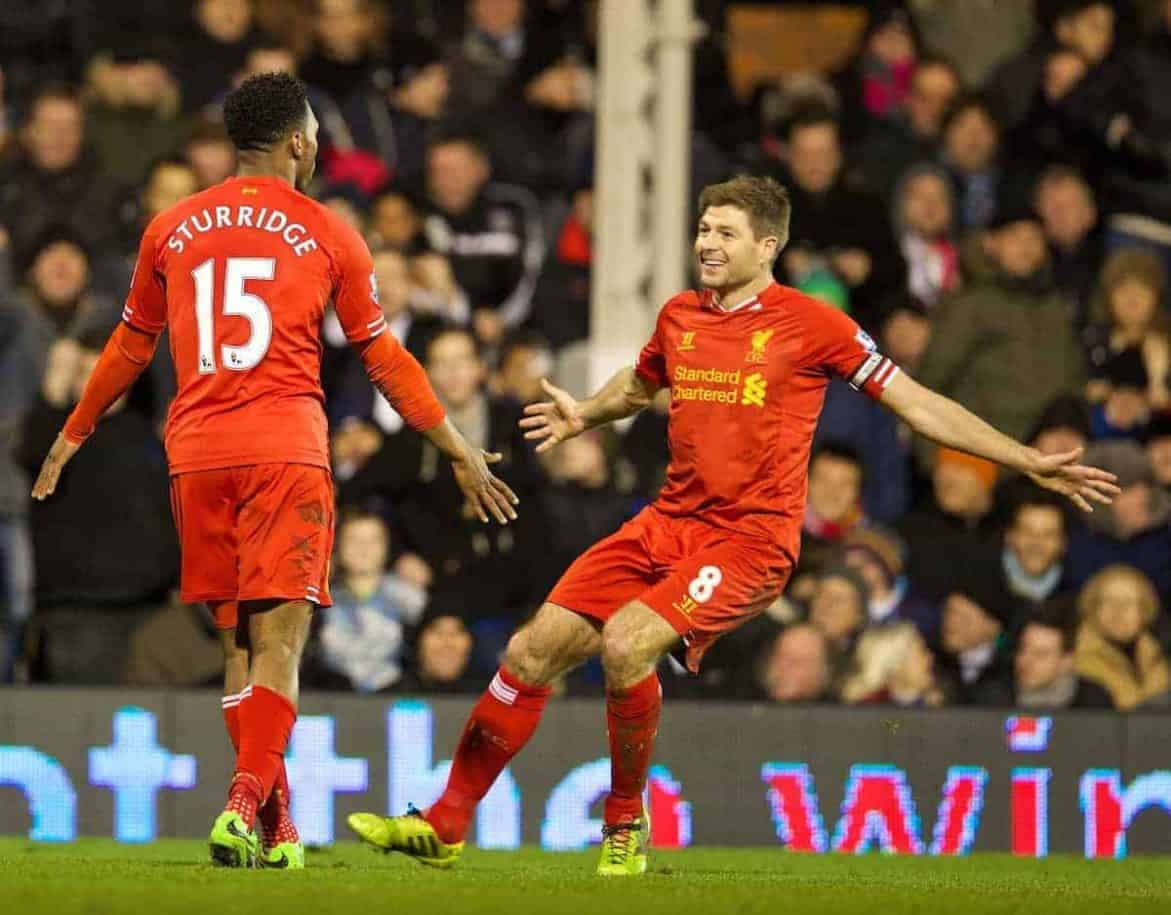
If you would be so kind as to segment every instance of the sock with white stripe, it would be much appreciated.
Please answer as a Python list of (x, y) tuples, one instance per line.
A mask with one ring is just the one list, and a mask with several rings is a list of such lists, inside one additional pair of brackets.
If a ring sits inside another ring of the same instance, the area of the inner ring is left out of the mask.
[(262, 686), (252, 685), (250, 694), (244, 697), (238, 705), (239, 736), (240, 740), (232, 786), (229, 790), (229, 805), (224, 809), (231, 809), (241, 814), (250, 828), (256, 812), (268, 799), (283, 767), (283, 757), (296, 717), (296, 708), (286, 696)]
[(424, 815), (444, 843), (452, 844), (463, 840), (477, 805), (509, 762), (523, 747), (535, 731), (552, 688), (529, 686), (502, 666), (473, 709), (456, 750), (446, 788), (437, 802)]
[[(297, 843), (300, 838), (289, 812), (291, 797), (286, 768), (282, 758), (271, 793), (256, 813), (261, 826), (263, 845), (266, 850), (280, 843)], [(238, 707), (241, 701), (251, 695), (251, 686), (247, 686), (241, 693), (223, 696), (222, 703), (224, 722), (234, 750), (239, 753), (240, 739)]]

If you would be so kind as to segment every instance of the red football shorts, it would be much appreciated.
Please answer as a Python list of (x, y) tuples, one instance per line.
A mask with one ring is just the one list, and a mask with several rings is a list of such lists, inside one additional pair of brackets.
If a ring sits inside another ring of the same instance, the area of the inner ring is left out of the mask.
[(272, 463), (183, 473), (171, 478), (171, 503), (181, 547), (181, 597), (184, 602), (225, 602), (216, 608), (216, 624), (222, 630), (236, 627), (237, 601), (305, 599), (325, 608), (331, 605), (328, 580), (334, 533), (334, 494), (330, 471), (313, 465)]
[(743, 536), (696, 519), (667, 516), (652, 506), (646, 509), (616, 532), (581, 555), (567, 570), (546, 600), (603, 624), (627, 603), (637, 600), (649, 606), (678, 632), (686, 647), (687, 666), (695, 673), (705, 651), (717, 638), (752, 619), (772, 603), (782, 591), (792, 570), (792, 562), (782, 550), (757, 538)]

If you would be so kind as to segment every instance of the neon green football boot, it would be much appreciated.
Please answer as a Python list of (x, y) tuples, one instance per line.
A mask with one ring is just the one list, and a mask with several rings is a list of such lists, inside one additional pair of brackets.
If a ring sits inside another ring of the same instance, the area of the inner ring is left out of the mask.
[(263, 849), (258, 860), (258, 864), (261, 868), (290, 870), (305, 869), (305, 856), (304, 847), (301, 842), (287, 842)]
[(410, 856), (420, 863), (433, 868), (446, 869), (453, 867), (462, 855), (465, 843), (448, 844), (443, 842), (418, 810), (411, 806), (406, 815), (386, 817), (368, 813), (353, 813), (347, 818), (348, 827), (366, 843), (383, 852), (398, 852)]
[(247, 868), (256, 867), (259, 853), (259, 841), (254, 831), (248, 828), (240, 814), (233, 811), (222, 811), (214, 822), (209, 838), (209, 848), (212, 864), (224, 867)]
[(645, 811), (637, 820), (621, 822), (613, 825), (604, 826), (600, 860), (596, 872), (600, 876), (638, 876), (644, 874), (647, 868), (650, 839), (650, 819), (649, 812)]

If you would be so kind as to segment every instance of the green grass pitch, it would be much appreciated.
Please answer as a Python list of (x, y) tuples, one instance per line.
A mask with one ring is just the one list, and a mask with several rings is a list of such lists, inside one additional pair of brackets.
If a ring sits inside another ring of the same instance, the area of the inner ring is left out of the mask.
[(401, 856), (382, 856), (350, 842), (310, 853), (305, 872), (229, 871), (209, 867), (202, 842), (166, 840), (144, 846), (127, 846), (93, 838), (66, 845), (40, 845), (21, 839), (0, 839), (0, 911), (21, 915), (49, 913), (97, 915), (248, 912), (281, 915), (439, 915), (443, 913), (590, 915), (681, 915), (851, 913), (862, 915), (1003, 913), (1115, 915), (1171, 912), (1171, 859), (1140, 858), (1119, 862), (1057, 857), (1034, 861), (990, 854), (957, 859), (794, 855), (775, 849), (696, 849), (654, 853), (649, 874), (638, 880), (603, 880), (592, 875), (596, 852), (574, 854), (469, 851), (458, 871), (430, 872)]

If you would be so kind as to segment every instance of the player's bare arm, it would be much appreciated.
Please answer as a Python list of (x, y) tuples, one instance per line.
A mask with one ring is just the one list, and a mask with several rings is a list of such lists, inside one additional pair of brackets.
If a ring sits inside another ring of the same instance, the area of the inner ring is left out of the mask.
[(423, 435), (452, 461), (456, 481), (481, 521), (487, 523), (489, 513), (502, 525), (518, 518), (514, 507), (520, 501), (507, 484), (492, 474), (488, 465), (502, 460), (502, 454), (487, 452), (471, 446), (449, 419), (445, 418), (440, 424), (424, 431)]
[(1092, 511), (1091, 501), (1108, 505), (1120, 491), (1114, 475), (1103, 470), (1079, 464), (1082, 448), (1058, 454), (1046, 455), (1005, 435), (957, 403), (921, 385), (903, 373), (898, 373), (885, 388), (880, 401), (906, 422), (914, 431), (943, 446), (968, 452), (1026, 474), (1040, 486), (1066, 496), (1083, 511)]
[(541, 385), (550, 400), (527, 406), (519, 425), (526, 430), (525, 439), (540, 441), (535, 451), (541, 454), (559, 443), (580, 434), (588, 429), (634, 415), (649, 406), (658, 389), (631, 367), (620, 370), (592, 397), (579, 402), (568, 393), (543, 379)]

